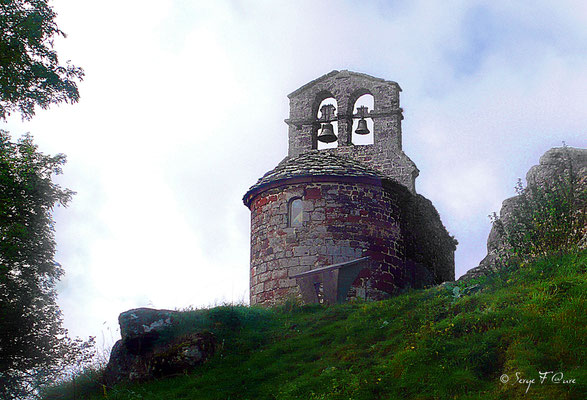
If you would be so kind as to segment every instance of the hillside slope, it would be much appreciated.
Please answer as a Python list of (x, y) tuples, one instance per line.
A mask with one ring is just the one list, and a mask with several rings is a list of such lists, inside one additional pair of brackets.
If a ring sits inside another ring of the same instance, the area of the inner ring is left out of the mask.
[[(205, 310), (186, 311), (176, 334), (194, 330), (209, 330), (218, 337), (218, 350), (212, 359), (189, 374), (141, 384), (98, 389), (95, 395), (77, 393), (76, 398), (113, 399), (366, 399), (584, 399), (587, 392), (587, 372), (585, 368), (585, 350), (587, 346), (587, 277), (587, 252), (547, 258), (459, 285), (448, 284), (425, 290), (412, 291), (386, 301), (337, 305), (328, 307), (287, 305), (272, 310), (239, 306), (226, 306)], [(62, 390), (46, 395), (47, 399), (74, 398)], [(540, 372), (551, 372), (541, 381)]]

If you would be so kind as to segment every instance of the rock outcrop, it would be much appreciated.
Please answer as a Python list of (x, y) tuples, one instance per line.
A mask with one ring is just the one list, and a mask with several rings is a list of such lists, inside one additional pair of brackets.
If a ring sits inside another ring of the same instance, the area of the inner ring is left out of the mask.
[[(587, 149), (567, 147), (549, 149), (540, 159), (539, 164), (531, 167), (526, 176), (527, 185), (544, 188), (551, 188), (562, 180), (567, 179), (572, 175), (576, 184), (574, 188), (576, 194), (584, 194), (587, 190)], [(499, 270), (498, 256), (505, 247), (494, 225), (489, 235), (487, 242), (487, 255), (479, 264), (458, 279), (462, 281), (486, 275)], [(504, 224), (508, 224), (513, 211), (521, 199), (519, 195), (504, 200), (500, 212), (500, 218)], [(587, 243), (587, 236), (584, 235), (580, 245), (584, 247)]]
[(214, 354), (216, 341), (214, 335), (208, 332), (197, 332), (173, 337), (173, 327), (178, 324), (179, 312), (168, 310), (158, 310), (146, 308), (140, 308), (127, 311), (120, 314), (119, 321), (122, 339), (116, 342), (111, 352), (109, 362), (104, 373), (104, 383), (109, 386), (122, 381), (143, 381), (159, 377), (167, 376), (186, 371), (205, 361)]

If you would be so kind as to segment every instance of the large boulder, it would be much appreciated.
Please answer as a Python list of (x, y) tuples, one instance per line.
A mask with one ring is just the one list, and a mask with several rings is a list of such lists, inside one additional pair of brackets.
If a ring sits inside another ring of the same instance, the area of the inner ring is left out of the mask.
[[(552, 188), (561, 181), (573, 176), (575, 184), (575, 193), (584, 195), (587, 190), (587, 149), (567, 147), (549, 149), (540, 159), (539, 164), (531, 167), (526, 176), (527, 185), (547, 189)], [(487, 254), (477, 267), (471, 269), (458, 280), (462, 281), (486, 275), (499, 270), (500, 264), (498, 260), (505, 246), (495, 226), (493, 226), (487, 241)], [(517, 207), (520, 201), (520, 195), (504, 200), (500, 212), (500, 218), (505, 226), (509, 223), (513, 210)], [(584, 235), (579, 245), (584, 247), (587, 243), (587, 235)]]
[(139, 354), (150, 351), (153, 345), (159, 338), (162, 333), (168, 331), (177, 321), (178, 312), (169, 310), (161, 310), (146, 308), (140, 308), (127, 311), (120, 314), (118, 318), (119, 322), (122, 340), (129, 351), (134, 354)]
[(109, 361), (104, 373), (104, 383), (109, 386), (113, 385), (122, 381), (144, 381), (186, 371), (205, 361), (214, 354), (216, 341), (214, 335), (208, 332), (196, 332), (175, 337), (173, 333), (173, 327), (178, 323), (179, 315), (177, 311), (140, 308), (121, 313), (119, 317), (120, 330), (122, 339), (116, 342), (112, 349)]

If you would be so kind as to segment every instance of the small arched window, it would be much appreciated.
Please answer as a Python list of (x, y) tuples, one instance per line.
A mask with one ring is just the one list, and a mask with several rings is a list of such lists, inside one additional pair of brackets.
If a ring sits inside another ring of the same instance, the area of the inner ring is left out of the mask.
[(296, 198), (291, 200), (289, 204), (288, 222), (290, 227), (296, 227), (302, 225), (303, 217), (303, 206), (301, 198)]

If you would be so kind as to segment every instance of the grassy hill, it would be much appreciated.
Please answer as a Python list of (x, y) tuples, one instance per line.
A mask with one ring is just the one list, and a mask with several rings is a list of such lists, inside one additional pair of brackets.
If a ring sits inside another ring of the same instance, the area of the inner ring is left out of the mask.
[[(423, 290), (411, 291), (386, 301), (353, 303), (331, 306), (299, 306), (292, 303), (273, 309), (238, 306), (225, 306), (204, 310), (187, 310), (175, 334), (196, 330), (210, 330), (218, 337), (219, 347), (213, 359), (188, 374), (142, 384), (104, 388), (92, 382), (92, 375), (77, 378), (75, 395), (71, 386), (63, 385), (47, 392), (45, 399), (85, 398), (118, 400), (143, 399), (366, 399), (584, 399), (587, 393), (587, 371), (585, 366), (587, 343), (587, 252), (548, 257), (461, 285), (451, 284)], [(541, 382), (540, 372), (553, 371)]]

